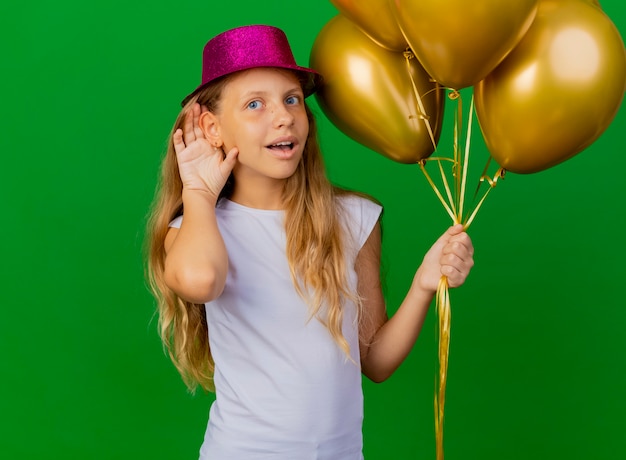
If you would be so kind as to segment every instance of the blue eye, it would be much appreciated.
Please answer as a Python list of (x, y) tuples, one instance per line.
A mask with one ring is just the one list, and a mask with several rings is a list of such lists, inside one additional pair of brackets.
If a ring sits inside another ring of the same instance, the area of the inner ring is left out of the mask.
[(254, 110), (259, 108), (261, 104), (260, 105), (260, 101), (255, 100), (250, 102), (247, 107), (250, 109)]
[(285, 102), (289, 105), (295, 105), (299, 103), (300, 99), (298, 96), (290, 96), (286, 98)]

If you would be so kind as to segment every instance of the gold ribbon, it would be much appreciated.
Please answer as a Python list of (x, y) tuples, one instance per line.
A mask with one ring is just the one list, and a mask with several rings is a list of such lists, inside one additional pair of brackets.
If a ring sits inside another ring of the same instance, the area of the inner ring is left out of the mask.
[[(433, 156), (422, 160), (418, 163), (422, 172), (454, 224), (462, 223), (466, 231), (470, 226), (489, 193), (496, 186), (499, 179), (504, 177), (505, 171), (501, 166), (491, 178), (487, 173), (492, 158), (489, 158), (480, 178), (473, 199), (474, 203), (480, 192), (481, 186), (486, 183), (488, 187), (472, 211), (465, 213), (467, 180), (474, 108), (474, 100), (473, 95), (470, 105), (467, 130), (464, 148), (462, 153), (459, 143), (460, 134), (463, 124), (463, 109), (461, 93), (451, 89), (448, 98), (457, 103), (454, 124), (453, 158)], [(436, 298), (436, 309), (438, 317), (438, 351), (439, 371), (435, 378), (435, 392), (434, 399), (436, 454), (437, 460), (444, 460), (444, 428), (445, 396), (447, 377), (450, 336), (451, 314), (448, 279), (442, 275), (438, 286)], [(424, 120), (436, 152), (437, 148), (428, 115), (424, 113), (423, 103), (414, 83), (413, 86), (420, 111), (419, 117)], [(426, 166), (427, 161), (436, 161), (445, 193), (441, 192), (427, 171)], [(443, 163), (451, 163), (453, 180), (449, 182)], [(409, 61), (414, 56), (408, 48), (404, 54), (407, 61), (407, 67), (412, 80)], [(452, 189), (450, 183), (454, 184)]]
[(410, 48), (406, 48), (403, 54), (405, 58), (407, 66), (407, 71), (410, 78), (413, 89), (418, 107), (419, 110), (418, 117), (424, 121), (430, 138), (434, 148), (436, 151), (436, 142), (434, 134), (432, 127), (430, 123), (430, 118), (425, 109), (423, 102), (416, 85), (412, 74), (411, 69), (410, 61), (416, 57)]
[(435, 424), (436, 448), (437, 460), (443, 460), (444, 456), (444, 431), (443, 429), (444, 419), (445, 397), (449, 351), (451, 312), (447, 277), (443, 276), (440, 280), (437, 291), (436, 299), (437, 313), (439, 319), (438, 326), (439, 346), (438, 350), (439, 368), (438, 376), (435, 377), (435, 395), (434, 402)]

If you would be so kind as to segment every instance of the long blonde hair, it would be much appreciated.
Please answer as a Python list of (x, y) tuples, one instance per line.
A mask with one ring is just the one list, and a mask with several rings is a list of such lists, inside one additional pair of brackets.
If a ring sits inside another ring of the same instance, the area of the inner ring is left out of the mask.
[[(286, 246), (287, 257), (296, 291), (308, 302), (311, 318), (315, 317), (325, 325), (340, 348), (349, 356), (349, 345), (342, 333), (343, 311), (342, 306), (347, 298), (359, 305), (358, 297), (348, 286), (343, 240), (344, 234), (338, 215), (337, 195), (343, 192), (333, 187), (327, 179), (320, 150), (315, 119), (308, 105), (306, 111), (309, 122), (309, 132), (302, 159), (295, 172), (286, 182), (284, 191)], [(165, 348), (192, 393), (198, 384), (206, 390), (212, 391), (214, 366), (209, 345), (205, 305), (187, 302), (177, 296), (164, 282), (165, 240), (171, 220), (183, 213), (182, 187), (172, 140), (173, 133), (183, 125), (185, 111), (196, 101), (213, 112), (219, 111), (221, 93), (230, 79), (226, 77), (203, 89), (187, 103), (179, 115), (170, 134), (167, 152), (162, 164), (161, 177), (147, 225), (147, 276), (151, 290), (156, 298), (159, 317), (159, 332)], [(231, 194), (234, 181), (232, 174), (221, 195), (227, 197)]]

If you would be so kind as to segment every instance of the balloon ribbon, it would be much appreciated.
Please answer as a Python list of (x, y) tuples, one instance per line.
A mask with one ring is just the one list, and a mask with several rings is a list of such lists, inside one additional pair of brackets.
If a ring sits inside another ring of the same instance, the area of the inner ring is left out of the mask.
[[(455, 114), (453, 158), (440, 157), (436, 156), (421, 160), (419, 164), (421, 169), (436, 195), (455, 224), (463, 224), (465, 231), (470, 226), (489, 193), (496, 185), (499, 179), (504, 177), (505, 172), (504, 168), (499, 168), (493, 177), (489, 177), (487, 173), (491, 159), (490, 157), (479, 180), (473, 201), (475, 202), (482, 184), (486, 182), (489, 186), (472, 211), (465, 212), (465, 200), (470, 150), (470, 144), (474, 107), (473, 95), (471, 100), (465, 146), (463, 154), (459, 145), (459, 138), (462, 125), (462, 98), (458, 91), (452, 90), (448, 97), (457, 102), (457, 110)], [(436, 309), (438, 317), (438, 351), (439, 371), (435, 379), (434, 411), (435, 415), (436, 460), (444, 460), (444, 416), (450, 337), (451, 314), (448, 279), (442, 275), (438, 286), (436, 298)], [(425, 168), (427, 161), (437, 161), (445, 195), (441, 192)], [(451, 162), (453, 180), (449, 181), (444, 168), (444, 162)], [(421, 116), (428, 128), (428, 132), (432, 133), (428, 117)], [(421, 101), (420, 96), (416, 94), (417, 101)]]

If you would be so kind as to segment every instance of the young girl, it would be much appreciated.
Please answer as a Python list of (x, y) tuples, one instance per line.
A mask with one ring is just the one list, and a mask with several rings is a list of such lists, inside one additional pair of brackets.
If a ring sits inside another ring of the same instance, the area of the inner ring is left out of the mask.
[(417, 338), (441, 275), (447, 275), (451, 287), (462, 285), (473, 264), (471, 241), (460, 225), (452, 227), (429, 249), (401, 306), (389, 321), (379, 281), (381, 238), (379, 222), (381, 207), (372, 201), (334, 188), (325, 176), (313, 117), (304, 100), (321, 85), (321, 77), (313, 70), (297, 66), (283, 31), (269, 26), (247, 26), (227, 31), (208, 42), (204, 50), (202, 84), (183, 101), (183, 109), (175, 124), (163, 166), (161, 185), (150, 221), (149, 279), (158, 301), (161, 338), (190, 390), (198, 385), (216, 392), (199, 458), (222, 460), (362, 460), (362, 405), (361, 372), (377, 383), (387, 379), (407, 356)]

